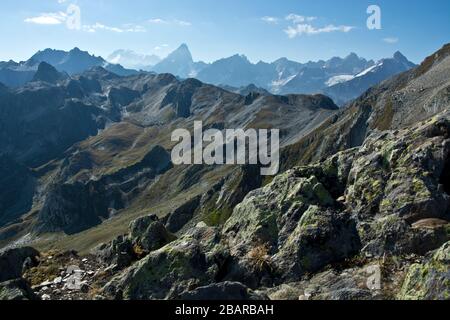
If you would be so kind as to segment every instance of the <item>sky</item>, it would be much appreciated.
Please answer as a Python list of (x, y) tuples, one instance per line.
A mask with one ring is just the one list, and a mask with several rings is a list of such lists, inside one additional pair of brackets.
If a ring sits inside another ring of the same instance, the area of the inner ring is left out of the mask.
[[(26, 60), (39, 50), (50, 48), (66, 50), (76, 47), (104, 57), (118, 49), (127, 49), (146, 54), (154, 54), (164, 57), (184, 42), (188, 45), (196, 61), (200, 60), (209, 62), (236, 54), (244, 54), (253, 62), (263, 61), (270, 62), (282, 57), (302, 62), (329, 58), (335, 56), (345, 56), (352, 52), (369, 59), (378, 59), (391, 56), (398, 49), (412, 61), (417, 63), (450, 41), (450, 0), (444, 0), (284, 0), (21, 0), (17, 1), (2, 1), (0, 12), (0, 60)], [(381, 27), (376, 29), (369, 29), (366, 22), (373, 12), (368, 15), (367, 10), (370, 5), (377, 5), (381, 12)]]

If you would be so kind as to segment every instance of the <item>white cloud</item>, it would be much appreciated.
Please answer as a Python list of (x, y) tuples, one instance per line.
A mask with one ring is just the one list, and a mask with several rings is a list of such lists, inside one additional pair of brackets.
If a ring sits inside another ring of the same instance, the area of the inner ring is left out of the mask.
[(150, 23), (155, 24), (168, 24), (168, 22), (166, 20), (158, 18), (156, 18), (148, 20)]
[(272, 24), (277, 24), (279, 20), (278, 18), (269, 16), (264, 16), (266, 17), (262, 17), (261, 20), (267, 23)]
[(294, 24), (298, 24), (306, 22), (311, 22), (317, 19), (317, 17), (308, 16), (304, 16), (291, 13), (284, 18), (288, 21), (292, 21)]
[(394, 44), (398, 43), (399, 39), (394, 37), (387, 37), (389, 38), (385, 38), (382, 40), (386, 43), (390, 44)]
[(56, 13), (44, 13), (38, 16), (27, 18), (24, 20), (27, 24), (28, 23), (43, 25), (58, 25), (64, 23), (67, 17), (66, 13), (62, 12), (58, 12)]
[(346, 33), (351, 31), (355, 27), (342, 25), (340, 26), (330, 25), (323, 27), (317, 28), (309, 24), (298, 24), (294, 26), (290, 26), (283, 31), (287, 34), (289, 38), (294, 38), (298, 36), (304, 35), (315, 35), (325, 33), (338, 32), (342, 32)]
[(160, 18), (154, 18), (147, 21), (152, 24), (166, 25), (170, 25), (187, 26), (191, 26), (192, 24), (192, 23), (187, 21), (175, 19), (173, 20), (168, 20)]
[(119, 33), (131, 32), (135, 33), (140, 32), (146, 32), (146, 29), (143, 27), (138, 25), (130, 24), (123, 25), (122, 27), (118, 27), (108, 26), (98, 22), (92, 25), (83, 25), (82, 29), (87, 32), (94, 33), (99, 30), (109, 31)]

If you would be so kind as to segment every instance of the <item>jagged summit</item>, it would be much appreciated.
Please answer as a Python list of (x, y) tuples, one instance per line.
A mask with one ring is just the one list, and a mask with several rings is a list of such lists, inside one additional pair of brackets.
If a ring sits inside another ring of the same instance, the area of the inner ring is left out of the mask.
[(153, 67), (151, 70), (158, 73), (171, 73), (182, 78), (187, 78), (195, 76), (200, 68), (200, 64), (194, 63), (192, 55), (187, 45), (183, 44), (171, 53), (164, 59)]

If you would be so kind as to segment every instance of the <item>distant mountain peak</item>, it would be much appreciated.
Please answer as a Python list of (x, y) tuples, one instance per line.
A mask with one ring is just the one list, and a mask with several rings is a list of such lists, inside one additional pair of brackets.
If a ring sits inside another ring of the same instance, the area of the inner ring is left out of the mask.
[(343, 59), (346, 61), (353, 61), (355, 62), (364, 60), (363, 58), (359, 57), (356, 53), (352, 52)]
[(187, 45), (183, 44), (178, 47), (178, 48), (168, 55), (166, 59), (186, 62), (191, 63), (193, 63), (193, 58), (191, 53)]
[(83, 51), (77, 47), (74, 48), (68, 52), (68, 55), (71, 56), (87, 56), (94, 57), (95, 59), (95, 55), (91, 55), (88, 51)]
[(191, 54), (190, 50), (188, 46), (189, 45), (182, 43), (184, 44), (182, 44), (173, 52), (182, 52)]
[(396, 51), (393, 56), (394, 59), (398, 61), (409, 62), (409, 61), (400, 51)]
[(230, 57), (229, 58), (229, 59), (234, 60), (238, 60), (242, 61), (249, 62), (249, 61), (246, 55), (242, 54), (236, 54)]
[(180, 77), (185, 78), (194, 77), (196, 74), (195, 65), (191, 52), (186, 44), (181, 44), (177, 49), (170, 53), (167, 57), (163, 59), (153, 67), (152, 66), (151, 70), (157, 73), (170, 73)]
[(37, 71), (34, 76), (32, 81), (42, 81), (50, 83), (55, 83), (62, 79), (66, 78), (65, 75), (57, 71), (56, 68), (49, 64), (45, 62), (41, 62), (38, 67)]
[(189, 48), (187, 44), (186, 43), (182, 43), (179, 47), (178, 50), (182, 49), (180, 50), (185, 50), (189, 51)]

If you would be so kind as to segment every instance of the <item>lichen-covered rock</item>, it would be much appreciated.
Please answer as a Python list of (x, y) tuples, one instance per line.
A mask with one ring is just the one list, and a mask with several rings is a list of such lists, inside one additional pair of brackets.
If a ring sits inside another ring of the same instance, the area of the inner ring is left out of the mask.
[(321, 162), (302, 167), (296, 168), (300, 175), (306, 177), (315, 176), (319, 180), (335, 199), (339, 198), (344, 194), (347, 184), (348, 177), (353, 164), (354, 159), (358, 151), (358, 148), (353, 148), (336, 154)]
[(92, 250), (92, 254), (97, 257), (98, 260), (108, 265), (114, 265), (116, 270), (120, 270), (127, 267), (131, 265), (134, 260), (136, 260), (136, 256), (131, 239), (127, 236), (122, 235), (108, 243), (102, 244)]
[(146, 252), (150, 252), (159, 249), (171, 241), (173, 241), (175, 238), (166, 228), (156, 215), (152, 215), (145, 217), (141, 218), (134, 221), (130, 224), (130, 237), (132, 242), (134, 246), (138, 246), (142, 250)]
[(104, 289), (105, 294), (115, 298), (134, 299), (164, 299), (169, 297), (174, 298), (187, 291), (213, 283), (220, 267), (215, 256), (215, 247), (219, 245), (219, 235), (218, 230), (200, 225), (191, 230), (181, 238), (170, 243), (158, 250), (153, 252), (112, 280)]
[(108, 243), (103, 244), (95, 248), (92, 253), (101, 261), (109, 265), (115, 265), (116, 269), (121, 270), (131, 265), (135, 261), (153, 251), (159, 249), (176, 238), (167, 231), (165, 227), (156, 215), (150, 215), (135, 220), (129, 225), (130, 234), (120, 236)]
[(330, 208), (336, 205), (335, 200), (315, 176), (304, 177), (305, 168), (295, 169), (278, 176), (267, 186), (250, 193), (243, 202), (236, 207), (232, 215), (224, 227), (223, 236), (228, 242), (235, 260), (234, 274), (230, 274), (228, 279), (243, 281), (250, 286), (258, 285), (258, 279), (244, 279), (239, 276), (239, 272), (258, 276), (254, 269), (259, 269), (260, 274), (265, 268), (265, 273), (271, 273), (274, 281), (297, 279), (306, 272), (316, 271), (330, 263), (347, 257), (356, 251), (359, 244), (355, 224), (349, 216), (333, 212)]
[(450, 300), (450, 242), (448, 242), (438, 249), (428, 261), (422, 264), (415, 264), (410, 267), (402, 288), (398, 298), (404, 300)]
[(437, 117), (403, 130), (380, 132), (375, 131), (367, 139), (356, 155), (349, 176), (345, 194), (345, 204), (348, 210), (357, 214), (359, 222), (358, 228), (365, 252), (370, 255), (379, 256), (386, 254), (406, 254), (413, 253), (422, 254), (437, 248), (449, 239), (448, 228), (425, 229), (411, 227), (415, 222), (427, 219), (438, 219), (450, 221), (450, 198), (447, 192), (449, 182), (445, 179), (450, 155), (450, 122), (447, 117)]
[(16, 300), (40, 300), (34, 293), (29, 284), (25, 280), (21, 279), (16, 279), (0, 283), (0, 300), (5, 300), (9, 301)]
[(445, 192), (441, 180), (447, 160), (450, 154), (450, 121), (444, 118), (439, 118), (427, 121), (412, 128), (398, 131), (374, 132), (368, 137), (358, 153), (351, 169), (346, 194), (346, 202), (349, 207), (363, 216), (387, 215), (396, 214), (412, 222), (427, 218), (444, 218), (448, 212), (450, 198)]
[(31, 260), (31, 263), (37, 264), (37, 258), (40, 255), (38, 251), (33, 248), (29, 247), (10, 249), (0, 253), (0, 282), (2, 282), (14, 279), (21, 278), (24, 267), (24, 263), (28, 260)]
[(276, 287), (267, 290), (267, 294), (271, 300), (368, 300), (379, 299), (383, 297), (381, 290), (376, 288), (370, 288), (370, 275), (368, 267), (355, 268), (357, 267), (340, 271), (330, 270), (319, 273), (300, 282), (292, 283), (286, 283)]
[(308, 272), (315, 272), (327, 265), (334, 262), (340, 261), (355, 254), (360, 247), (359, 238), (356, 229), (356, 224), (348, 214), (337, 213), (330, 210), (323, 210), (316, 206), (310, 206), (308, 210), (304, 213), (296, 228), (290, 235), (286, 242), (273, 257), (273, 263), (276, 268), (276, 270), (284, 281), (291, 280), (296, 280), (302, 275)]
[(274, 181), (262, 189), (258, 189), (250, 193), (235, 209), (232, 215), (223, 228), (223, 234), (228, 240), (234, 251), (249, 251), (252, 245), (259, 244), (269, 244), (272, 248), (285, 242), (292, 231), (296, 228), (297, 224), (304, 212), (308, 209), (310, 205), (318, 205), (329, 206), (333, 205), (334, 201), (332, 197), (319, 181), (314, 176), (306, 178), (298, 175), (296, 170), (292, 170), (275, 177)]
[(416, 253), (417, 254), (424, 254), (435, 249), (450, 239), (450, 222), (442, 221), (439, 225), (430, 226), (425, 223), (412, 225), (402, 218), (397, 215), (390, 215), (373, 221), (365, 222), (361, 222), (358, 229), (361, 237), (361, 241), (365, 244), (361, 251), (364, 254), (370, 257), (380, 257), (386, 254), (400, 255)]

